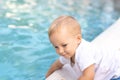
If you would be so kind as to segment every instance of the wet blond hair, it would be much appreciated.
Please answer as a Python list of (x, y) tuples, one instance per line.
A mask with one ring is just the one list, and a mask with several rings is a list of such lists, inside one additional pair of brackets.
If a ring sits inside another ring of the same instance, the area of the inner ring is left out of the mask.
[(80, 34), (81, 36), (81, 30), (80, 25), (76, 19), (71, 16), (62, 16), (58, 17), (58, 18), (54, 20), (49, 29), (48, 32), (49, 37), (55, 32), (60, 31), (58, 30), (62, 30), (62, 28), (67, 28), (68, 31), (74, 35), (76, 34)]

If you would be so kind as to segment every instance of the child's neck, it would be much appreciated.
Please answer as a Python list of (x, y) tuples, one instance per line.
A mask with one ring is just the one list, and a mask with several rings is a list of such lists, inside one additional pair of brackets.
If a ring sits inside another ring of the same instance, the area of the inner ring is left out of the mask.
[(75, 61), (75, 54), (73, 57), (72, 56), (70, 60), (72, 64), (73, 63), (74, 65)]
[(70, 57), (70, 63), (72, 67), (73, 67), (75, 63), (75, 59), (74, 58), (76, 57), (72, 57), (71, 59)]

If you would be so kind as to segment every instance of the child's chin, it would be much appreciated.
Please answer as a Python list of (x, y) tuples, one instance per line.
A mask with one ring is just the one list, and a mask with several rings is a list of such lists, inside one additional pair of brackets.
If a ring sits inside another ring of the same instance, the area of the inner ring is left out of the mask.
[(70, 56), (62, 56), (65, 57), (63, 58), (70, 59)]

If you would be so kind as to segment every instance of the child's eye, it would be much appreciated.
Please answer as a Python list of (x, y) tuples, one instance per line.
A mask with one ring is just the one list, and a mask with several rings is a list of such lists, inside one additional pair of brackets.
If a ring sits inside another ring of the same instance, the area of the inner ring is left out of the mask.
[(65, 47), (68, 45), (66, 44), (61, 45), (64, 47)]
[(56, 45), (55, 48), (58, 48)]

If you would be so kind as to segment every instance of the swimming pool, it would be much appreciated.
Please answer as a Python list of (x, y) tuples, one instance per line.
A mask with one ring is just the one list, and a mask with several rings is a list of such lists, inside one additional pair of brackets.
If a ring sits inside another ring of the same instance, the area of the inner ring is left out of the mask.
[(48, 39), (47, 32), (49, 26), (52, 21), (57, 17), (64, 14), (65, 15), (69, 15), (73, 16), (81, 23), (83, 35), (83, 38), (89, 41), (92, 41), (95, 37), (106, 29), (113, 23), (117, 20), (120, 15), (119, 16), (119, 11), (114, 8), (114, 4), (115, 3), (110, 0), (107, 1), (101, 0), (90, 0), (47, 0), (49, 1), (44, 0), (0, 0), (0, 80), (44, 80), (44, 76), (49, 67), (54, 61), (54, 60), (58, 58), (58, 55), (56, 55), (54, 50)]

